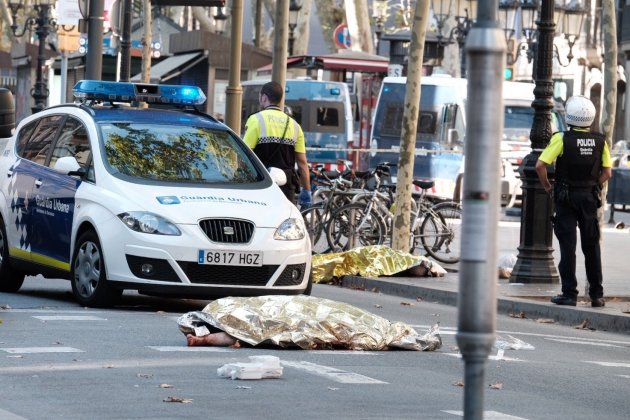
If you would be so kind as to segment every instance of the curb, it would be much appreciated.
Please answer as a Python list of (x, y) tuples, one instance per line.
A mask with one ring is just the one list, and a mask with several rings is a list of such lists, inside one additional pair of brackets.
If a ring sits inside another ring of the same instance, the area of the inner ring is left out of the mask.
[[(552, 319), (559, 324), (575, 327), (622, 333), (630, 333), (630, 315), (619, 315), (603, 312), (601, 310), (588, 307), (572, 307), (560, 306), (518, 298), (512, 298), (498, 297), (497, 302), (497, 314), (520, 317), (533, 320), (540, 319)], [(341, 280), (341, 286), (347, 288), (362, 289), (379, 293), (413, 299), (420, 297), (425, 301), (434, 302), (451, 306), (457, 306), (458, 293), (455, 291), (424, 287), (420, 285), (411, 285), (356, 276), (343, 276)]]

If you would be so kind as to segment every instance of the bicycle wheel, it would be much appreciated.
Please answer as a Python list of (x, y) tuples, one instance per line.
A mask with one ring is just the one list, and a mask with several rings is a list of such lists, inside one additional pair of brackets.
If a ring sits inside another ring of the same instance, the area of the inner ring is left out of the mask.
[(308, 233), (311, 241), (312, 253), (317, 254), (330, 252), (324, 229), (326, 223), (329, 218), (328, 212), (324, 207), (315, 205), (302, 211), (301, 212)]
[(433, 206), (425, 218), (420, 229), (420, 236), (421, 242), (424, 248), (429, 255), (438, 261), (445, 263), (456, 263), (460, 261), (461, 245), (461, 230), (462, 212), (461, 207), (458, 203), (452, 202), (444, 202)]
[(379, 214), (374, 210), (367, 212), (364, 206), (359, 204), (349, 204), (336, 209), (331, 215), (330, 221), (326, 225), (326, 235), (329, 245), (334, 252), (339, 252), (348, 250), (356, 247), (382, 244), (386, 235), (386, 226)]

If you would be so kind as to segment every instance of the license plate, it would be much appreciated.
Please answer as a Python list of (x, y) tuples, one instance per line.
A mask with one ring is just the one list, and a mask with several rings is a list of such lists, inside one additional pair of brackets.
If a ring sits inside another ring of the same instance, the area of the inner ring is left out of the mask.
[(258, 252), (247, 252), (227, 251), (205, 250), (198, 250), (198, 263), (205, 265), (216, 265), (239, 266), (262, 266), (262, 253)]

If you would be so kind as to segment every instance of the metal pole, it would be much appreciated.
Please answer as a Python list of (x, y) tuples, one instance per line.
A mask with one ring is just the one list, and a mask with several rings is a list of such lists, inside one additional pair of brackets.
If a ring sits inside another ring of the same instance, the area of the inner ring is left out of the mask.
[(91, 80), (102, 80), (102, 54), (104, 7), (104, 0), (89, 0), (88, 25), (88, 45), (86, 59), (86, 71), (85, 78)]
[(44, 4), (37, 6), (38, 14), (36, 32), (38, 39), (38, 50), (36, 74), (36, 81), (31, 93), (35, 103), (31, 109), (33, 114), (45, 109), (49, 93), (47, 85), (43, 77), (43, 72), (46, 59), (45, 52), (46, 42), (50, 27), (48, 14), (50, 5)]
[(67, 54), (65, 50), (61, 50), (61, 76), (60, 99), (60, 103), (65, 103), (66, 101), (67, 79), (68, 59)]
[(130, 54), (131, 42), (132, 0), (122, 0), (123, 4), (122, 27), (120, 43), (120, 81), (129, 81), (130, 78), (131, 64)]
[[(535, 163), (552, 135), (551, 122), (551, 112), (553, 108), (553, 82), (552, 78), (553, 62), (553, 40), (555, 29), (553, 0), (542, 0), (539, 19), (536, 23), (538, 28), (538, 40), (535, 53), (535, 83), (533, 107), (535, 111), (534, 120), (530, 134), (532, 150), (524, 159), (521, 178), (523, 182), (522, 191), (523, 191), (520, 238), (517, 260), (510, 279), (510, 283), (559, 283), (559, 277), (553, 258), (551, 217), (553, 213), (551, 197), (544, 191), (535, 170)], [(550, 170), (549, 176), (553, 180), (553, 174)]]
[(255, 40), (254, 45), (260, 48), (261, 46), (262, 24), (263, 25), (262, 21), (263, 7), (262, 0), (257, 0), (255, 5), (256, 9), (255, 20)]
[(478, 2), (478, 19), (468, 35), (465, 48), (467, 54), (468, 72), (468, 98), (475, 98), (466, 105), (467, 115), (465, 166), (466, 170), (463, 188), (463, 211), (458, 314), (458, 329), (456, 337), (465, 365), (464, 388), (464, 419), (481, 419), (483, 415), (483, 397), (485, 387), (485, 365), (495, 340), (497, 303), (496, 298), (497, 237), (500, 205), (499, 168), (500, 139), (503, 132), (503, 118), (497, 118), (496, 109), (503, 109), (503, 70), (505, 65), (506, 49), (505, 37), (497, 22), (498, 0), (488, 0)]
[[(284, 86), (286, 82), (288, 33), (289, 0), (278, 0), (276, 6), (274, 33), (273, 58), (272, 67), (272, 80)], [(279, 105), (282, 110), (284, 104), (284, 97)]]
[(235, 133), (240, 133), (241, 129), (241, 116), (242, 88), (240, 83), (241, 63), (242, 35), (243, 7), (243, 0), (233, 0), (231, 8), (231, 39), (229, 73), (229, 80), (226, 89), (226, 123)]

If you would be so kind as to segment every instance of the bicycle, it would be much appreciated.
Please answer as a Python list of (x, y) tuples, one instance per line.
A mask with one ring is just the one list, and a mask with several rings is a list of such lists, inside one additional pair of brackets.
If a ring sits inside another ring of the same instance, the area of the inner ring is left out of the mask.
[(307, 231), (311, 240), (312, 254), (328, 253), (331, 249), (323, 233), (333, 210), (340, 207), (349, 201), (352, 193), (348, 192), (353, 185), (352, 181), (345, 179), (348, 175), (345, 170), (343, 174), (336, 171), (327, 171), (320, 167), (318, 173), (313, 172), (314, 177), (318, 186), (313, 195), (314, 204), (307, 208), (300, 211), (304, 220)]
[[(357, 245), (367, 245), (382, 244), (391, 239), (394, 216), (391, 208), (394, 200), (395, 185), (380, 185), (380, 177), (387, 172), (389, 164), (380, 164), (374, 171), (377, 181), (375, 190), (355, 195), (351, 204), (341, 207), (333, 213), (327, 227), (327, 239), (332, 249), (340, 251), (349, 249)], [(460, 253), (461, 204), (451, 201), (446, 201), (435, 204), (428, 199), (427, 191), (435, 185), (433, 181), (414, 180), (413, 184), (421, 189), (421, 193), (413, 195), (410, 225), (411, 229), (409, 250), (410, 254), (422, 246), (428, 255), (443, 263), (455, 263), (459, 261)]]

